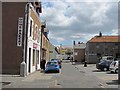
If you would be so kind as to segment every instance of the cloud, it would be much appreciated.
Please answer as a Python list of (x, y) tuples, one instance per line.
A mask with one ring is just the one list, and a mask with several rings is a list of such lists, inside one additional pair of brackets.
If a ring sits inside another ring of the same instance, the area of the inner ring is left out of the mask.
[(113, 29), (111, 35), (119, 35), (118, 30), (119, 29)]
[[(90, 2), (87, 1), (87, 0), (79, 2), (76, 2), (76, 0), (69, 0), (71, 1), (65, 0), (53, 0), (50, 2), (46, 0), (42, 2), (43, 11), (41, 15), (41, 19), (43, 19), (47, 21), (47, 28), (48, 28), (50, 32), (49, 37), (51, 42), (52, 41), (54, 45), (55, 39), (57, 43), (70, 44), (73, 40), (86, 42), (92, 37), (100, 32), (100, 31), (104, 34), (112, 35), (116, 35), (115, 31), (118, 26), (118, 5), (117, 0), (113, 2), (109, 2), (108, 0), (105, 2), (100, 2), (102, 1), (96, 2), (94, 0), (90, 0)], [(113, 0), (109, 0), (111, 1)]]

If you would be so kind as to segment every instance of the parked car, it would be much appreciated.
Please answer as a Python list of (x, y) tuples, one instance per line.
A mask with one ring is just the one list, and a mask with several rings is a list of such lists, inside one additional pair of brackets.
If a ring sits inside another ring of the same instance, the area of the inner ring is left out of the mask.
[(110, 71), (116, 73), (118, 73), (118, 70), (119, 60), (115, 61), (113, 61), (110, 65)]
[(109, 70), (109, 67), (111, 63), (111, 61), (107, 60), (104, 60), (100, 61), (100, 62), (96, 64), (96, 68), (102, 70), (100, 71), (105, 71)]
[(61, 65), (62, 61), (63, 60), (55, 59), (51, 59), (51, 61), (55, 61), (55, 60), (59, 62), (57, 63), (61, 66), (59, 67), (62, 68), (62, 63)]
[(60, 69), (60, 65), (59, 65), (58, 61), (54, 60), (51, 61), (51, 60), (47, 62), (45, 70), (45, 73), (49, 72), (53, 72), (54, 71), (59, 73)]

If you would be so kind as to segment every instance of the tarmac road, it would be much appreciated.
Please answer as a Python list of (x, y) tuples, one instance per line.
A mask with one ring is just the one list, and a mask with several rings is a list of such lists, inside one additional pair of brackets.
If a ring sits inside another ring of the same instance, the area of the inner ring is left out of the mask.
[(84, 67), (80, 65), (72, 65), (68, 60), (64, 60), (62, 63), (62, 68), (60, 73), (50, 73), (46, 74), (44, 73), (40, 73), (40, 71), (37, 71), (26, 77), (13, 76), (9, 75), (3, 75), (2, 78), (3, 79), (2, 84), (3, 88), (109, 88), (109, 87), (106, 83), (105, 81), (100, 78), (96, 77), (95, 75), (99, 74), (98, 73), (96, 74), (92, 74), (95, 73), (90, 71), (94, 68), (91, 66), (92, 67), (87, 66), (89, 67)]

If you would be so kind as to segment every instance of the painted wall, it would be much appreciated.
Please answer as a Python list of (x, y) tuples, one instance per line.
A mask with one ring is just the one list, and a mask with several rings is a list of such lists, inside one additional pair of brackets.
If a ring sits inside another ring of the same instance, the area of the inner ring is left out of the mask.
[[(35, 10), (34, 7), (31, 6), (33, 5), (29, 6), (33, 8), (29, 8), (29, 12), (28, 27), (28, 32), (27, 47), (27, 63), (26, 61), (27, 65), (27, 74), (31, 73), (39, 69), (40, 69), (40, 52), (41, 54), (40, 50), (41, 38), (41, 22), (39, 17), (38, 16), (38, 15)], [(32, 21), (32, 25), (31, 23)]]

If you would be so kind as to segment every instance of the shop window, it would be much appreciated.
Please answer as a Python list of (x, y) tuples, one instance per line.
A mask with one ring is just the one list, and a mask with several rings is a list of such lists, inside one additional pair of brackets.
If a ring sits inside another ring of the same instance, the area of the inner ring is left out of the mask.
[(36, 54), (37, 64), (39, 64), (39, 51), (37, 49)]

